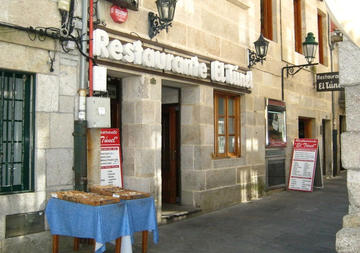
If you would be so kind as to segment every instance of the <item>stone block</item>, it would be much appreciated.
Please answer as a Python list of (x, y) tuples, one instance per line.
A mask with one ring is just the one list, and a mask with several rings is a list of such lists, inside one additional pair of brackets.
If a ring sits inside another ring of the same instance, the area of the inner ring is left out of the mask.
[(337, 253), (356, 253), (360, 252), (360, 239), (359, 241), (360, 235), (360, 228), (344, 228), (337, 232), (336, 237), (336, 249)]
[(214, 146), (214, 126), (212, 125), (201, 125), (200, 128), (200, 141), (201, 145)]
[(236, 167), (240, 166), (245, 165), (245, 159), (243, 158), (225, 158), (223, 159), (217, 159), (213, 161), (214, 165), (214, 168), (225, 168)]
[(200, 129), (199, 127), (195, 127), (191, 125), (183, 125), (181, 128), (181, 143), (185, 145), (196, 144), (200, 144)]
[(345, 101), (346, 107), (346, 131), (360, 131), (360, 106), (359, 108), (360, 100), (360, 85), (355, 86), (347, 87), (345, 89), (346, 97)]
[(78, 84), (78, 70), (76, 66), (66, 65), (60, 65), (59, 80), (60, 78), (60, 95), (70, 96), (74, 96), (77, 94)]
[(237, 185), (226, 187), (223, 188), (205, 191), (194, 192), (194, 196), (195, 206), (200, 207), (204, 211), (210, 210), (214, 210), (226, 207), (232, 205), (232, 204), (241, 202), (242, 198), (241, 190), (241, 186)]
[(37, 148), (35, 151), (35, 174), (37, 179), (35, 182), (35, 191), (45, 191), (46, 189), (46, 150)]
[(193, 170), (194, 168), (194, 163), (195, 159), (194, 152), (194, 145), (182, 145), (181, 148), (181, 170)]
[(150, 98), (150, 92), (149, 83), (146, 83), (145, 76), (141, 76), (139, 77), (127, 77), (122, 79), (122, 90), (123, 94), (122, 95), (123, 101), (132, 101), (136, 100), (136, 101)]
[(348, 190), (349, 206), (349, 214), (352, 214), (360, 212), (360, 170), (347, 170), (347, 186)]
[(124, 177), (124, 187), (128, 189), (136, 190), (146, 192), (148, 192), (152, 194), (155, 194), (155, 188), (154, 184), (155, 180), (153, 177), (134, 177), (128, 176), (130, 177)]
[[(201, 54), (210, 55), (212, 55), (218, 57), (220, 56), (220, 47), (221, 41), (219, 37), (205, 31), (200, 28), (200, 29), (195, 28), (188, 26), (187, 28), (188, 48), (192, 50), (194, 50)], [(214, 23), (213, 21), (212, 24)], [(198, 46), (201, 45), (200, 47)]]
[(37, 95), (36, 98), (37, 98), (36, 103), (36, 111), (39, 112), (57, 112), (59, 109), (59, 80), (57, 76), (39, 74), (37, 75), (36, 90)]
[(47, 180), (47, 186), (66, 185), (71, 185), (74, 183), (73, 178), (74, 178), (73, 163), (73, 149), (50, 149), (46, 151), (46, 156), (47, 172), (46, 176)]
[(221, 42), (221, 57), (226, 60), (233, 63), (245, 63), (247, 60), (248, 54), (247, 48), (245, 48), (241, 46), (239, 46), (239, 44), (232, 43), (231, 41), (223, 40)]
[(36, 124), (36, 139), (35, 143), (37, 148), (49, 148), (50, 146), (50, 114), (48, 113), (37, 113), (35, 118)]
[(63, 113), (52, 113), (50, 116), (50, 147), (53, 148), (73, 148), (73, 138), (72, 134), (74, 130), (74, 119), (73, 114)]
[(214, 89), (212, 87), (206, 86), (201, 86), (200, 95), (201, 96), (200, 100), (202, 105), (211, 107), (212, 109), (214, 104), (213, 99), (214, 101), (214, 94), (213, 96)]
[(236, 184), (236, 168), (232, 168), (228, 169), (219, 169), (207, 170), (206, 173), (206, 189), (210, 189), (220, 187), (230, 186)]
[(135, 113), (136, 115), (135, 106), (137, 104), (131, 101), (126, 101), (124, 100), (121, 105), (122, 109), (121, 114), (122, 112), (122, 120), (123, 124), (134, 124), (135, 122)]
[(203, 124), (213, 125), (214, 123), (214, 116), (213, 107), (207, 106), (195, 106), (195, 113), (198, 123)]
[(360, 228), (360, 212), (358, 212), (356, 213), (350, 214), (343, 217), (343, 227), (346, 228)]
[(339, 44), (339, 80), (341, 85), (346, 87), (354, 85), (360, 83), (360, 74), (358, 60), (360, 57), (360, 49), (354, 44), (349, 40), (345, 38), (343, 42)]
[(155, 171), (154, 162), (155, 162), (154, 157), (157, 151), (158, 152), (162, 152), (149, 149), (137, 149), (136, 148), (134, 157), (135, 167), (135, 176), (146, 177), (153, 176), (155, 175)]
[[(150, 99), (152, 100), (161, 102), (162, 98), (162, 87), (161, 83), (162, 83), (160, 78), (155, 76), (148, 76), (148, 82), (150, 82)], [(155, 84), (154, 82), (155, 80)]]
[(181, 105), (181, 125), (193, 125), (194, 121), (194, 114), (195, 106), (191, 105)]
[(181, 195), (181, 204), (184, 205), (194, 206), (194, 201), (193, 197), (194, 195), (193, 191), (186, 191), (182, 190)]
[(186, 170), (187, 171), (182, 171), (181, 176), (181, 186), (182, 190), (189, 191), (200, 191), (205, 190), (206, 186), (206, 175), (204, 171)]
[(343, 167), (350, 170), (360, 170), (360, 132), (345, 132), (341, 134), (341, 150), (342, 150), (341, 154), (341, 158), (343, 163)]
[(134, 164), (135, 160), (135, 149), (133, 148), (127, 147), (122, 149), (123, 153), (123, 175), (126, 176), (134, 176), (135, 174), (135, 168)]
[(59, 99), (59, 111), (65, 113), (74, 113), (74, 102), (75, 100), (73, 96), (60, 96)]
[(200, 104), (200, 86), (193, 86), (189, 87), (185, 87), (181, 89), (181, 99), (182, 105), (189, 105)]
[(196, 170), (200, 170), (211, 169), (213, 166), (213, 157), (214, 147), (212, 146), (194, 146), (194, 160), (195, 158), (194, 165), (194, 169)]
[(152, 101), (138, 101), (135, 106), (135, 123), (138, 124), (152, 124), (156, 123), (155, 120), (155, 107), (156, 103)]

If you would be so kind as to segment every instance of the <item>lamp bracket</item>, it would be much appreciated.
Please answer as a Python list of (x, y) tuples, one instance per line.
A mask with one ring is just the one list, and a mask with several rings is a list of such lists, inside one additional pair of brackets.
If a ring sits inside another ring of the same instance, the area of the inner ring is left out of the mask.
[(170, 22), (165, 22), (161, 21), (160, 17), (158, 16), (154, 13), (153, 12), (149, 12), (148, 16), (149, 26), (149, 35), (150, 39), (151, 39), (157, 35), (162, 30), (166, 29), (166, 32), (168, 32), (168, 28), (172, 26), (172, 23)]
[(249, 56), (249, 63), (248, 68), (250, 68), (254, 65), (259, 62), (261, 62), (262, 65), (263, 63), (263, 61), (267, 59), (264, 57), (262, 58), (257, 56), (256, 52), (249, 49), (248, 48)]
[(314, 63), (310, 64), (296, 65), (286, 66), (282, 68), (285, 69), (286, 69), (287, 77), (289, 77), (289, 75), (293, 76), (299, 72), (301, 70), (306, 67), (311, 66), (318, 65), (318, 63)]

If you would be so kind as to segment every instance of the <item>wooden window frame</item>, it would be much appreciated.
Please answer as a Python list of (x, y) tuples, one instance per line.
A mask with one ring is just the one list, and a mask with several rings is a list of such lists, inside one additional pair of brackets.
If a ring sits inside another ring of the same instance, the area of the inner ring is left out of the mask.
[(318, 26), (318, 39), (319, 45), (318, 43), (319, 58), (319, 62), (320, 64), (324, 64), (324, 45), (323, 28), (323, 20), (324, 16), (320, 13), (318, 12), (317, 16)]
[(273, 26), (272, 7), (272, 0), (261, 0), (260, 4), (261, 12), (260, 10), (261, 16), (261, 32), (265, 38), (270, 39), (268, 40), (273, 40)]
[(294, 31), (295, 47), (295, 51), (301, 54), (303, 53), (302, 46), (302, 13), (301, 0), (293, 0), (294, 10)]
[[(214, 142), (215, 144), (214, 157), (219, 158), (240, 157), (241, 153), (241, 143), (240, 136), (241, 138), (240, 125), (240, 96), (234, 94), (216, 91), (214, 93), (214, 128), (215, 132), (214, 136), (215, 140)], [(225, 153), (218, 153), (218, 136), (225, 136)], [(225, 98), (225, 111), (224, 115), (219, 115), (218, 108), (218, 102), (219, 98)], [(224, 117), (224, 124), (225, 134), (222, 135), (218, 134), (218, 120), (220, 116)], [(228, 118), (234, 118), (234, 134), (232, 135), (228, 133)], [(235, 142), (234, 148), (234, 152), (229, 152), (228, 144), (228, 140), (229, 136), (234, 136)], [(229, 116), (228, 102), (229, 98), (234, 100), (234, 116)]]

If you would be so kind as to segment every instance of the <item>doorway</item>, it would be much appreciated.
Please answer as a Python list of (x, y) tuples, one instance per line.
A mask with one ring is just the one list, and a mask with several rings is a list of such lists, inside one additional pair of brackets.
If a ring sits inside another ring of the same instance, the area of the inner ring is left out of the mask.
[(301, 138), (313, 138), (313, 123), (314, 119), (311, 118), (299, 117), (298, 122), (298, 137)]
[(179, 136), (179, 116), (180, 108), (179, 104), (163, 104), (162, 107), (162, 165), (161, 163), (162, 171), (162, 202), (170, 204), (176, 204), (180, 202), (180, 188), (179, 153), (180, 155), (179, 149), (180, 145)]
[(322, 130), (322, 151), (323, 149), (322, 156), (322, 162), (323, 166), (322, 169), (323, 175), (332, 175), (332, 150), (331, 148), (332, 144), (332, 140), (331, 121), (329, 120), (323, 119), (321, 128)]

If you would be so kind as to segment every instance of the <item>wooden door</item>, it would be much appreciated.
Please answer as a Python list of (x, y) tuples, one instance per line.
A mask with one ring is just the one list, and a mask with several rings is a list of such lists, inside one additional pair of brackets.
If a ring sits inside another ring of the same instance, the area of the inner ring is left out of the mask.
[(166, 105), (168, 104), (162, 106), (162, 199), (164, 203), (168, 203), (175, 204), (177, 201), (177, 197), (179, 197), (179, 152), (178, 127), (179, 111), (178, 113), (179, 106), (175, 104)]

